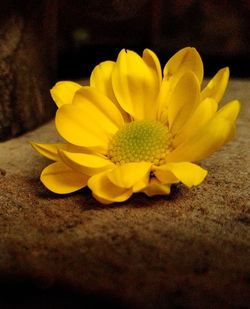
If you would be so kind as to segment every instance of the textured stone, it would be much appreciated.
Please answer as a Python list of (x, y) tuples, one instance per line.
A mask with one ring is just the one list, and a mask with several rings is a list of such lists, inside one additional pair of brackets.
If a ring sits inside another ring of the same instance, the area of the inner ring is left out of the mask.
[(49, 162), (31, 149), (27, 141), (50, 142), (58, 140), (52, 122), (19, 138), (0, 144), (0, 290), (3, 294), (0, 299), (0, 305), (22, 305), (26, 308), (33, 308), (34, 304), (39, 304), (43, 308), (49, 305), (68, 306), (84, 305), (93, 308), (105, 306), (120, 308), (166, 308), (171, 307), (184, 308), (248, 308), (250, 301), (250, 190), (249, 172), (250, 158), (249, 146), (250, 142), (249, 130), (250, 112), (249, 107), (250, 81), (231, 81), (226, 100), (238, 98), (242, 101), (242, 111), (237, 125), (238, 129), (237, 137), (229, 144), (206, 160), (201, 164), (210, 171), (205, 182), (197, 188), (188, 189), (181, 185), (173, 187), (171, 196), (149, 198), (141, 194), (135, 195), (125, 203), (109, 206), (102, 206), (93, 199), (88, 189), (83, 189), (77, 193), (65, 196), (59, 196), (47, 191), (39, 181), (39, 173)]
[(28, 0), (23, 2), (11, 0), (9, 1), (2, 1), (1, 5), (0, 20), (0, 124), (0, 141), (6, 140), (35, 128), (51, 119), (55, 111), (52, 101), (49, 95), (49, 91), (55, 78), (56, 64), (55, 58), (56, 54), (56, 22), (57, 18), (56, 9), (56, 1), (52, 1), (45, 0), (34, 3), (34, 1)]

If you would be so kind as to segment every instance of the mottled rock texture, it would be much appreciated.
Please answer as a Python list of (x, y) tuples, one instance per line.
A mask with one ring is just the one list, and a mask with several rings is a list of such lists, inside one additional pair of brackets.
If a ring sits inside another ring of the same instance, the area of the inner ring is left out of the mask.
[(10, 0), (8, 1), (1, 1), (0, 20), (0, 128), (0, 141), (6, 140), (35, 128), (51, 119), (55, 110), (49, 95), (49, 90), (53, 83), (55, 77), (56, 35), (56, 1), (43, 0), (38, 2), (30, 0), (22, 1)]
[(52, 122), (33, 132), (7, 142), (0, 144), (0, 291), (0, 307), (51, 308), (95, 308), (107, 306), (111, 308), (250, 308), (250, 177), (249, 173), (250, 157), (250, 108), (250, 81), (231, 81), (226, 100), (238, 98), (242, 101), (242, 111), (237, 125), (238, 129), (237, 137), (229, 144), (201, 164), (210, 171), (204, 183), (196, 188), (188, 189), (181, 185), (173, 188), (171, 196), (150, 198), (139, 193), (123, 204), (104, 207), (96, 202), (88, 189), (66, 196), (58, 196), (47, 191), (39, 181), (39, 173), (49, 162), (35, 152), (27, 142), (33, 140), (40, 142), (55, 142), (57, 138)]

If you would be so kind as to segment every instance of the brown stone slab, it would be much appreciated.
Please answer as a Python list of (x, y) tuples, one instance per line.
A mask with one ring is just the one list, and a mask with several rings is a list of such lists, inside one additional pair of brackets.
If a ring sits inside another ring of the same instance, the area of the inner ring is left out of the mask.
[(171, 196), (149, 198), (142, 194), (135, 195), (127, 202), (111, 206), (102, 206), (93, 199), (89, 190), (85, 189), (67, 196), (59, 196), (47, 191), (39, 181), (40, 172), (49, 162), (35, 152), (27, 142), (31, 140), (39, 142), (52, 142), (58, 139), (52, 122), (19, 138), (0, 144), (0, 291), (3, 295), (0, 299), (0, 305), (22, 305), (26, 308), (30, 308), (39, 303), (45, 307), (49, 305), (74, 307), (80, 305), (90, 308), (106, 306), (120, 308), (247, 308), (250, 303), (250, 179), (249, 171), (250, 161), (249, 147), (250, 143), (250, 81), (231, 81), (226, 100), (238, 98), (242, 101), (242, 110), (237, 124), (238, 130), (237, 137), (230, 143), (201, 164), (210, 171), (203, 184), (196, 188), (188, 189), (181, 185), (173, 188)]

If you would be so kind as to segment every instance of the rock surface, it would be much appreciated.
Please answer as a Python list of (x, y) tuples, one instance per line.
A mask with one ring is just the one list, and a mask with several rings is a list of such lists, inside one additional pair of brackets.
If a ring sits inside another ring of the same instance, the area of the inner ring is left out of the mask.
[(55, 57), (57, 53), (56, 38), (57, 10), (56, 1), (42, 0), (38, 2), (27, 0), (24, 2), (9, 0), (11, 1), (1, 1), (0, 22), (0, 131), (0, 141), (4, 141), (35, 128), (51, 119), (55, 110), (50, 98), (49, 91), (55, 79), (56, 65)]
[(141, 194), (135, 195), (127, 202), (117, 205), (103, 207), (93, 199), (88, 189), (66, 196), (58, 196), (47, 191), (39, 181), (40, 171), (48, 164), (47, 160), (35, 152), (27, 142), (31, 140), (39, 142), (52, 142), (58, 139), (52, 122), (19, 138), (0, 144), (0, 294), (0, 308), (47, 308), (54, 305), (63, 308), (83, 307), (96, 308), (106, 305), (111, 308), (250, 308), (250, 177), (249, 173), (250, 159), (250, 121), (250, 81), (231, 81), (226, 100), (238, 98), (242, 101), (242, 111), (237, 125), (238, 131), (236, 139), (201, 164), (210, 171), (204, 183), (196, 188), (188, 189), (183, 186), (174, 187), (169, 197), (148, 198)]

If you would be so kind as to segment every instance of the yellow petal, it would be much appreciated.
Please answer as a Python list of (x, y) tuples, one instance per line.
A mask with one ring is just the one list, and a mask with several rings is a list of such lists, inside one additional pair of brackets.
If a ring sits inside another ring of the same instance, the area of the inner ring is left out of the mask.
[(125, 121), (129, 122), (129, 116), (122, 108), (115, 97), (112, 85), (112, 74), (115, 63), (116, 62), (110, 61), (104, 61), (95, 67), (91, 74), (90, 79), (90, 85), (91, 87), (95, 87), (97, 89), (103, 94), (109, 98), (115, 105), (118, 109), (122, 115)]
[(65, 104), (71, 104), (76, 91), (80, 89), (82, 86), (77, 83), (69, 81), (63, 81), (56, 83), (56, 84), (50, 91), (52, 97), (57, 106), (60, 107)]
[[(68, 143), (66, 148), (62, 148), (62, 150), (66, 150), (70, 152), (78, 153), (95, 154), (101, 154), (100, 148), (96, 147), (98, 148), (92, 147), (84, 147), (78, 146), (71, 144)], [(59, 155), (60, 157), (60, 152)]]
[(131, 188), (135, 185), (146, 176), (149, 177), (150, 169), (152, 165), (152, 163), (148, 162), (136, 162), (132, 163), (128, 163), (121, 165), (116, 166), (115, 168), (107, 173), (107, 176), (110, 181), (117, 186), (123, 188)]
[(74, 153), (63, 150), (59, 152), (62, 159), (65, 163), (73, 169), (80, 172), (91, 176), (97, 173), (99, 173), (110, 168), (115, 165), (111, 162), (111, 161), (103, 157), (94, 154), (78, 153)]
[(92, 191), (95, 198), (101, 202), (107, 203), (118, 202), (122, 202), (128, 199), (132, 194), (133, 193), (131, 189), (122, 188), (115, 185), (109, 180), (107, 176), (107, 172), (105, 170), (105, 172), (98, 174), (95, 175), (90, 178), (88, 182), (88, 186)]
[(191, 71), (184, 73), (177, 83), (169, 97), (168, 111), (168, 115), (169, 127), (172, 134), (175, 135), (181, 128), (190, 117), (197, 106), (200, 100), (199, 86), (198, 81), (196, 77)]
[(156, 168), (155, 175), (161, 182), (166, 183), (169, 181), (169, 173), (171, 173), (180, 181), (184, 184), (189, 187), (196, 186), (200, 184), (203, 181), (207, 174), (207, 171), (203, 169), (199, 166), (189, 162), (183, 162), (173, 163), (171, 162)]
[(79, 153), (87, 153), (89, 154), (98, 153), (98, 149), (89, 148), (77, 146), (70, 144), (61, 143), (49, 144), (40, 144), (32, 142), (30, 142), (34, 149), (38, 151), (41, 154), (51, 160), (56, 161), (61, 161), (61, 156), (58, 154), (59, 150), (66, 150), (70, 152)]
[(229, 77), (229, 68), (226, 67), (218, 71), (216, 75), (211, 79), (207, 85), (203, 90), (201, 93), (201, 100), (203, 100), (206, 98), (212, 98), (218, 103), (222, 98), (226, 89), (228, 83)]
[(89, 177), (73, 170), (61, 162), (56, 162), (48, 166), (42, 171), (41, 176), (41, 180), (44, 185), (51, 191), (55, 193), (61, 194), (65, 194), (73, 192), (78, 190), (86, 186)]
[(30, 143), (34, 149), (44, 156), (51, 160), (55, 161), (59, 161), (60, 159), (58, 152), (59, 149), (67, 149), (68, 145), (68, 144), (59, 143), (51, 144), (42, 144), (31, 142)]
[(110, 100), (114, 102), (116, 100), (113, 92), (112, 85), (111, 77), (115, 62), (111, 61), (104, 61), (95, 67), (91, 74), (90, 79), (90, 85), (91, 87), (95, 87), (97, 89), (103, 94), (109, 98)]
[(201, 102), (195, 110), (191, 117), (189, 118), (187, 122), (182, 128), (180, 134), (179, 134), (174, 138), (173, 142), (173, 146), (176, 147), (180, 144), (186, 141), (196, 134), (214, 115), (216, 113), (217, 107), (218, 106), (214, 99), (210, 98), (206, 98), (205, 100)]
[(173, 77), (177, 78), (187, 71), (191, 71), (195, 74), (201, 84), (203, 77), (204, 72), (202, 60), (199, 54), (195, 48), (187, 47), (186, 47), (177, 52), (174, 56), (172, 56), (165, 66), (164, 69), (164, 77), (165, 79), (169, 79)]
[(147, 187), (142, 190), (147, 196), (152, 197), (150, 196), (161, 195), (166, 195), (170, 194), (170, 185), (166, 184), (162, 184), (160, 181), (155, 178), (152, 178), (150, 181), (150, 182)]
[(112, 102), (105, 96), (98, 92), (95, 88), (88, 87), (84, 87), (76, 93), (72, 104), (68, 105), (64, 105), (56, 112), (56, 126), (59, 133), (69, 142), (77, 146), (90, 147), (100, 147), (104, 149), (107, 149), (110, 138), (116, 133), (118, 129), (124, 125), (124, 121), (121, 114)]
[(132, 51), (127, 51), (123, 49), (119, 54), (112, 75), (112, 83), (115, 95), (122, 108), (136, 120), (150, 120), (155, 119), (157, 110), (155, 103), (159, 90), (159, 81), (157, 76), (153, 70), (147, 65), (139, 55)]
[(226, 104), (217, 112), (217, 116), (220, 117), (221, 117), (231, 122), (235, 122), (239, 114), (240, 110), (240, 102), (237, 100), (233, 100)]
[(86, 113), (91, 111), (96, 113), (98, 112), (102, 114), (103, 114), (104, 119), (106, 117), (103, 121), (107, 121), (108, 120), (114, 125), (117, 127), (120, 127), (124, 125), (124, 121), (119, 111), (111, 100), (110, 100), (105, 96), (95, 89), (91, 87), (82, 87), (82, 89), (77, 92), (74, 98), (73, 103), (74, 105), (84, 109)]
[(162, 74), (161, 65), (159, 60), (157, 56), (152, 50), (148, 49), (144, 49), (142, 58), (147, 65), (152, 71), (152, 73), (156, 75), (156, 79), (158, 80), (159, 84), (159, 88), (162, 80)]
[(146, 174), (146, 175), (135, 184), (132, 189), (133, 189), (133, 192), (140, 192), (145, 188), (148, 186), (150, 179), (149, 175)]
[(107, 205), (114, 203), (113, 201), (107, 200), (103, 198), (100, 198), (100, 197), (96, 195), (92, 192), (92, 195), (96, 200), (102, 204)]
[(163, 123), (167, 123), (168, 119), (168, 105), (170, 102), (169, 97), (171, 94), (171, 85), (168, 80), (163, 80), (161, 84), (158, 97), (157, 96), (157, 101), (156, 106), (158, 106), (157, 119)]
[(229, 140), (233, 135), (235, 129), (234, 127), (234, 123), (238, 115), (240, 108), (240, 103), (235, 100), (225, 105), (222, 109), (218, 111), (212, 119), (198, 132), (189, 140), (185, 142), (178, 147), (169, 154), (167, 155), (166, 160), (168, 162), (189, 161), (193, 162), (198, 161), (204, 159), (217, 150)]
[(179, 179), (169, 170), (165, 168), (164, 170), (164, 165), (161, 166), (155, 166), (152, 168), (153, 172), (153, 173), (158, 180), (162, 183), (167, 184), (169, 185), (174, 184), (179, 182)]

